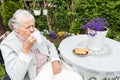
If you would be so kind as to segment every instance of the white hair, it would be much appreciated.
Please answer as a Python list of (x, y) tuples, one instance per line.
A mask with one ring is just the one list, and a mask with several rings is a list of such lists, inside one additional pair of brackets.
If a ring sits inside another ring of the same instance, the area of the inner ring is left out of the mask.
[(27, 11), (28, 10), (18, 9), (13, 15), (13, 17), (9, 20), (8, 24), (9, 28), (13, 30), (13, 26), (14, 27), (18, 28), (21, 27), (23, 21), (30, 20), (36, 21), (35, 20), (32, 14)]

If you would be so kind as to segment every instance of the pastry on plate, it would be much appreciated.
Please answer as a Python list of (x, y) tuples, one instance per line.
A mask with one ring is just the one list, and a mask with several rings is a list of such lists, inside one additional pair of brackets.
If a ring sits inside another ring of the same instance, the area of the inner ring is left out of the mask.
[(75, 54), (82, 55), (87, 55), (88, 53), (88, 48), (84, 48), (80, 47), (82, 48), (74, 48), (73, 51)]

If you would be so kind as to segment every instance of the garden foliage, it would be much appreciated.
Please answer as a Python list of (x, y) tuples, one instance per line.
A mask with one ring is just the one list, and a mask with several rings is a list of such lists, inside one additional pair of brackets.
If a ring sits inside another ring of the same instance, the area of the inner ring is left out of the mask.
[(2, 0), (1, 10), (1, 14), (3, 19), (3, 23), (7, 30), (8, 29), (7, 25), (8, 27), (8, 22), (9, 20), (12, 16), (14, 12), (18, 9), (23, 9), (24, 8), (24, 4), (22, 0)]
[[(106, 18), (109, 23), (110, 23), (110, 27), (108, 32), (107, 37), (120, 41), (120, 6), (120, 0), (37, 0), (35, 1), (39, 1), (35, 3), (39, 4), (41, 11), (41, 15), (39, 16), (35, 16), (36, 22), (36, 27), (40, 30), (48, 29), (47, 20), (45, 14), (44, 16), (42, 12), (45, 8), (46, 9), (48, 10), (49, 20), (51, 27), (54, 32), (63, 31), (65, 31), (76, 34), (80, 33), (86, 33), (86, 31), (82, 30), (82, 25), (84, 24), (84, 20), (88, 19), (99, 18)], [(2, 14), (4, 21), (4, 25), (7, 26), (8, 19), (10, 18), (14, 11), (18, 8), (23, 8), (22, 3), (20, 3), (24, 0), (3, 0), (4, 4), (3, 2), (4, 9), (2, 10)], [(32, 12), (33, 7), (30, 8), (31, 12)]]

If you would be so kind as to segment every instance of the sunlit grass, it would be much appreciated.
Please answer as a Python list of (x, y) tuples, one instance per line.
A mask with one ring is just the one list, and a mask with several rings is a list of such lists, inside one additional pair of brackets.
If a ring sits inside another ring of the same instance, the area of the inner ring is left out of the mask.
[(5, 73), (5, 70), (4, 69), (1, 65), (0, 63), (0, 80), (1, 78)]

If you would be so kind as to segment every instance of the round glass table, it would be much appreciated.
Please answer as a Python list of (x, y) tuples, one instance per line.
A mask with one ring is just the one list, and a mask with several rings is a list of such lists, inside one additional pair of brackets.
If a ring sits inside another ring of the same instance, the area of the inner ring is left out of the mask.
[(120, 42), (107, 38), (106, 37), (104, 41), (104, 45), (103, 50), (104, 48), (107, 52), (107, 55), (103, 56), (99, 56), (93, 55), (94, 52), (92, 52), (92, 54), (89, 52), (88, 51), (88, 55), (81, 56), (76, 54), (74, 54), (73, 49), (76, 48), (81, 47), (81, 44), (83, 47), (83, 43), (85, 45), (87, 43), (88, 37), (87, 35), (77, 35), (75, 36), (71, 36), (63, 40), (60, 44), (58, 50), (60, 51), (60, 55), (63, 60), (67, 63), (72, 66), (74, 70), (75, 70), (80, 74), (83, 76), (84, 80), (120, 80)]

